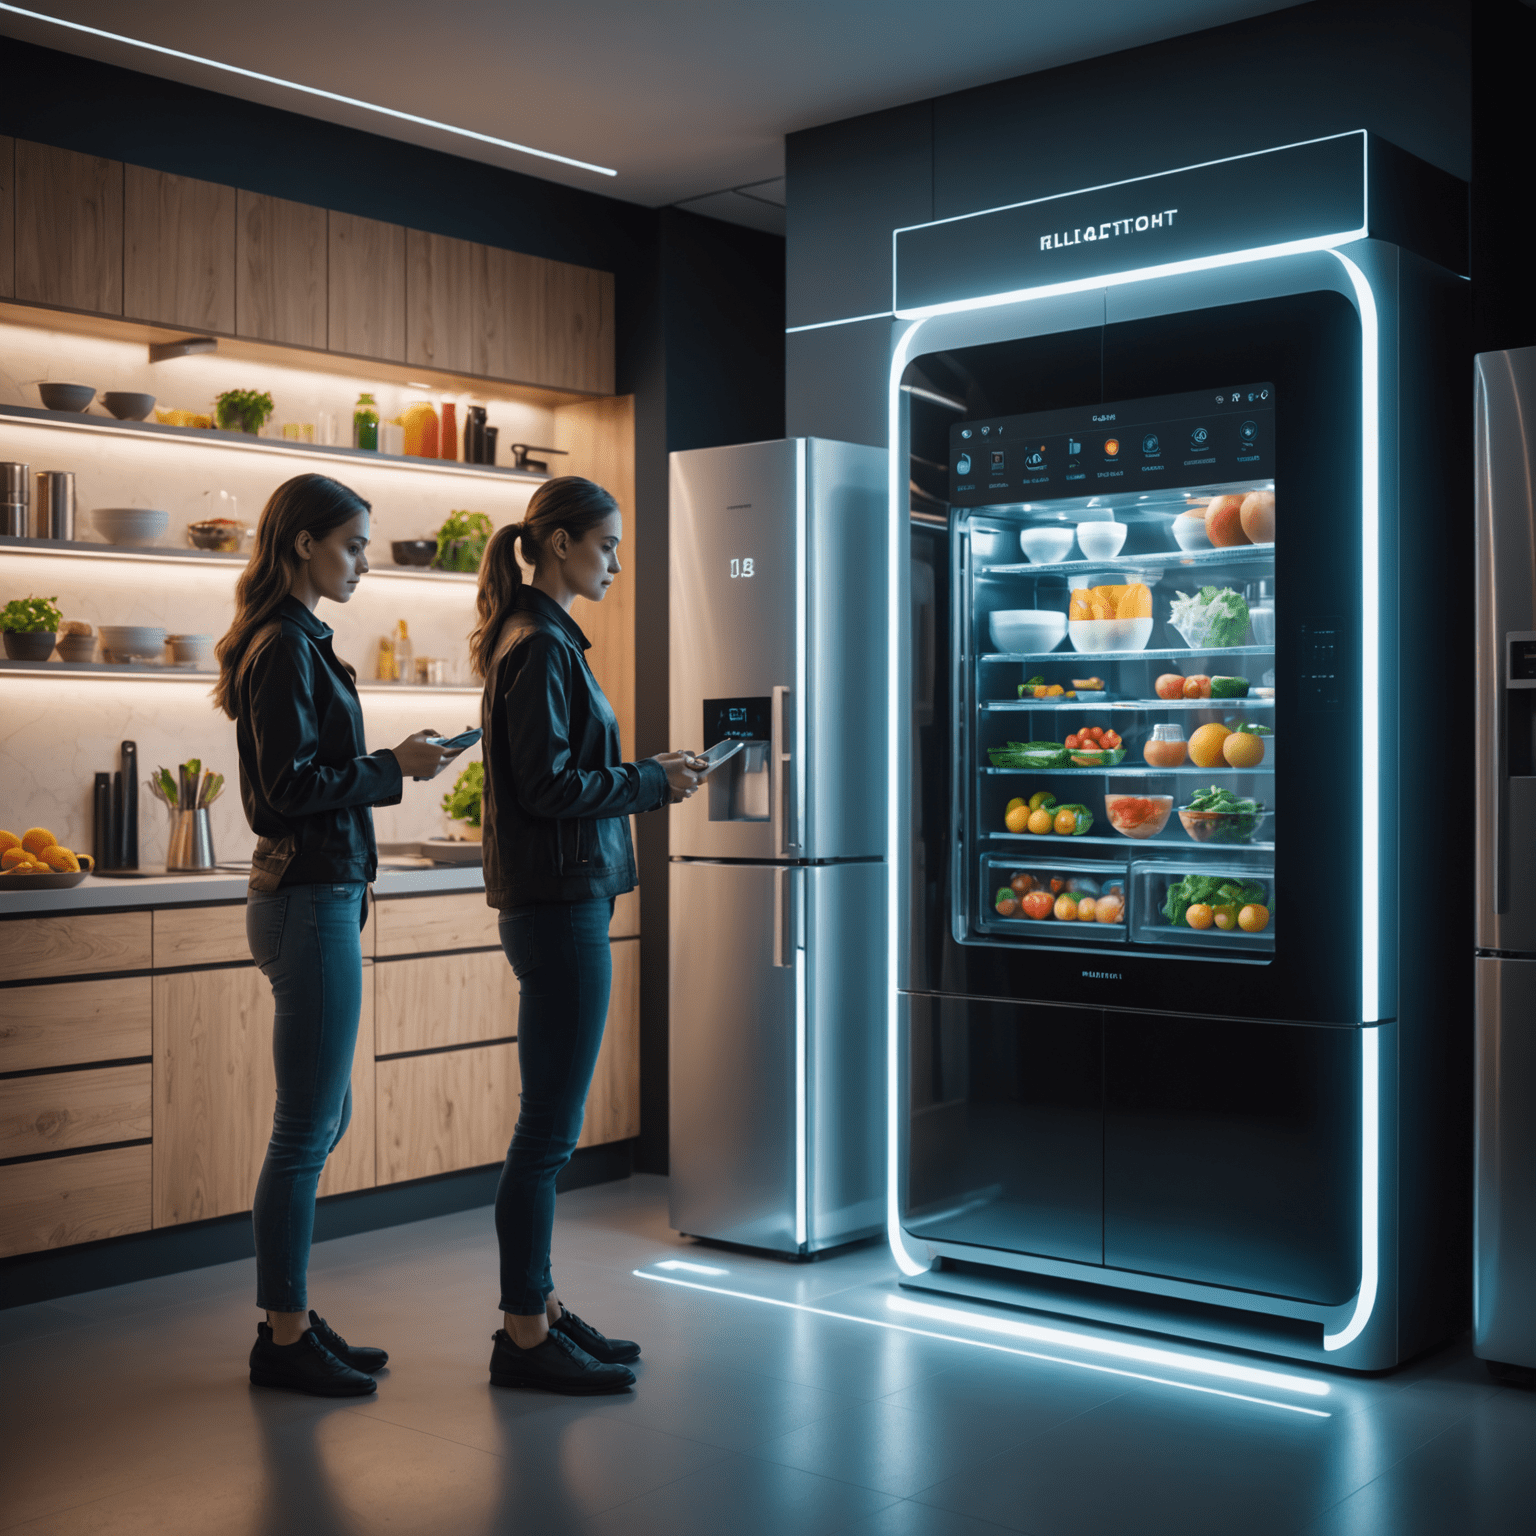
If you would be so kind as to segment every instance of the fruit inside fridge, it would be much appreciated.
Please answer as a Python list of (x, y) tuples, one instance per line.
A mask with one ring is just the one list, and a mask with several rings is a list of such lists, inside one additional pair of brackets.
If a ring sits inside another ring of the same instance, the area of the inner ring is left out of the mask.
[(1125, 946), (1147, 954), (1269, 962), (1276, 950), (1275, 854), (1282, 821), (1275, 788), (1282, 713), (1276, 673), (1276, 621), (1274, 384), (1215, 382), (1209, 390), (1065, 411), (957, 421), (949, 434), (956, 718), (954, 940), (996, 946)]

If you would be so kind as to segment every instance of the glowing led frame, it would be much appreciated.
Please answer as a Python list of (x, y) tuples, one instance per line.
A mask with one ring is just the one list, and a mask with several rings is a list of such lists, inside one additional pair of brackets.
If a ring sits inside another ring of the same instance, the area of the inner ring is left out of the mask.
[[(806, 633), (806, 596), (809, 482), (810, 471), (807, 440), (796, 438), (796, 557), (795, 580), (796, 628), (795, 683), (793, 695), (794, 733), (790, 748), (797, 852), (804, 853), (806, 803), (804, 788), (805, 703), (807, 674)], [(795, 1242), (802, 1249), (808, 1242), (807, 1012), (806, 971), (797, 942), (799, 925), (791, 922), (784, 938), (792, 960), (795, 1013)], [(809, 922), (809, 871), (801, 868), (798, 875), (800, 885), (799, 924)], [(791, 919), (796, 912), (794, 883), (798, 874), (793, 867), (788, 873)]]
[(253, 80), (491, 145), (611, 177), (617, 177), (616, 170), (366, 101), (194, 54), (0, 2), (0, 11)]
[[(656, 1274), (634, 1268), (631, 1275), (641, 1279), (773, 1307), (1048, 1363), (1124, 1378), (1195, 1393), (1240, 1401), (1316, 1418), (1330, 1419), (1331, 1412), (1194, 1382), (1180, 1381), (1139, 1371), (1010, 1345), (842, 1312), (803, 1303)], [(1063, 1343), (1085, 1346), (1094, 1352), (1115, 1353), (1104, 1341), (1061, 1333)], [(1176, 1367), (1198, 1373), (1216, 1362), (1203, 1362), (1197, 1357), (1181, 1357), (1165, 1352)], [(1286, 1382), (1286, 1388), (1319, 1396), (1314, 1385), (1297, 1378), (1289, 1380), (1275, 1375), (1276, 1382)], [(967, 1314), (956, 1314), (968, 1325), (979, 1325), (983, 1319)], [(1207, 1369), (1206, 1374), (1227, 1374)]]
[[(887, 754), (887, 862), (894, 880), (904, 868), (900, 830), (901, 677), (898, 665), (907, 613), (901, 601), (902, 542), (907, 524), (907, 476), (898, 451), (903, 440), (901, 376), (925, 322), (931, 318), (1314, 252), (1326, 253), (1341, 264), (1351, 284), (1361, 325), (1362, 486), (1361, 491), (1362, 572), (1376, 573), (1379, 563), (1380, 464), (1379, 433), (1379, 318), (1373, 290), (1361, 268), (1337, 247), (1368, 237), (1365, 227), (1345, 232), (895, 312), (910, 323), (894, 342), (888, 384), (890, 538), (887, 603), (888, 703)], [(1341, 1350), (1360, 1336), (1372, 1316), (1379, 1288), (1380, 1075), (1379, 1008), (1380, 925), (1379, 920), (1379, 715), (1380, 647), (1377, 582), (1362, 580), (1361, 752), (1361, 963), (1359, 999), (1361, 1018), (1361, 1279), (1350, 1318), (1343, 1328), (1322, 1338), (1325, 1351)], [(898, 957), (900, 892), (887, 905), (887, 1237), (895, 1261), (906, 1276), (920, 1275), (930, 1268), (907, 1251), (899, 1219), (900, 1094)]]

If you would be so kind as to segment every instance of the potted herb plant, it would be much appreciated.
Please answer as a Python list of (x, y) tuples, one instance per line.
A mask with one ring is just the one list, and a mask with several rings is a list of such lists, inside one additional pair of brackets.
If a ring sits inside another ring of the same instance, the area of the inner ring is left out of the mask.
[(476, 842), (482, 841), (482, 802), (484, 778), (483, 764), (477, 761), (469, 764), (463, 769), (451, 789), (443, 798), (441, 803), (448, 820), (447, 834), (452, 840)]
[(485, 513), (454, 510), (437, 531), (437, 550), (432, 563), (437, 569), (464, 572), (477, 572), (486, 546), (495, 528)]
[(47, 661), (55, 648), (59, 628), (63, 621), (62, 611), (56, 606), (57, 598), (29, 597), (10, 601), (0, 612), (0, 630), (3, 634), (5, 651), (8, 658), (17, 661)]
[(217, 396), (215, 403), (215, 417), (218, 428), (225, 430), (239, 431), (252, 435), (258, 435), (275, 408), (270, 393), (245, 390), (228, 390)]

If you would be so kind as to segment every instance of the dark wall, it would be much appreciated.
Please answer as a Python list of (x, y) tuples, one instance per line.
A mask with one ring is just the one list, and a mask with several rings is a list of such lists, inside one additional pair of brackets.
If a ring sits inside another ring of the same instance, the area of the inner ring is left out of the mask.
[[(1366, 128), (1463, 180), (1471, 177), (1472, 153), (1470, 8), (1462, 0), (1316, 0), (1299, 6), (1186, 36), (791, 135), (786, 142), (788, 189), (788, 324), (792, 327), (887, 313), (891, 307), (891, 231), (899, 227), (1351, 129)], [(883, 377), (871, 379), (868, 361), (888, 339), (889, 321), (879, 319), (792, 335), (788, 338), (787, 415), (791, 433), (822, 432), (877, 444), (885, 442)]]
[[(611, 271), (616, 277), (617, 390), (636, 401), (637, 751), (647, 756), (677, 744), (667, 740), (667, 455), (671, 450), (781, 437), (784, 425), (784, 240), (670, 208), (654, 210), (437, 151), (25, 43), (2, 38), (6, 89), (0, 93), (0, 132), (416, 228)], [(662, 813), (639, 819), (642, 890), (642, 1135), (636, 1162), (643, 1170), (666, 1170), (667, 993), (666, 818)]]

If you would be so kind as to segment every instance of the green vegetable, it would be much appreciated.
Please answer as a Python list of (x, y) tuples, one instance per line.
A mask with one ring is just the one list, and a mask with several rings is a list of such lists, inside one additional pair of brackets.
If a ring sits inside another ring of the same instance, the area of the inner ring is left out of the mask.
[(1171, 926), (1184, 926), (1188, 907), (1197, 904), (1242, 906), (1251, 903), (1265, 903), (1266, 887), (1262, 884), (1225, 877), (1192, 874), (1169, 886), (1163, 912)]
[(225, 430), (237, 430), (256, 436), (271, 414), (275, 405), (269, 393), (246, 390), (229, 390), (220, 394), (215, 400), (215, 419), (218, 427)]
[(1024, 689), (1032, 688), (1038, 686), (1048, 686), (1043, 676), (1037, 674), (1030, 678), (1020, 685), (1020, 690), (1021, 696)]
[(451, 789), (442, 799), (442, 809), (451, 819), (460, 820), (474, 827), (481, 827), (484, 775), (483, 762), (472, 762), (463, 769)]
[(1053, 808), (1053, 815), (1058, 814), (1062, 811), (1069, 811), (1075, 814), (1076, 821), (1071, 835), (1078, 836), (1086, 834), (1093, 825), (1094, 819), (1092, 812), (1084, 805), (1077, 804), (1059, 805)]
[(1020, 769), (1045, 769), (1068, 765), (1069, 755), (1061, 744), (1054, 742), (1030, 742), (1024, 743), (1008, 742), (1002, 748), (987, 748), (989, 758), (993, 767)]
[(1247, 696), (1250, 685), (1248, 679), (1241, 677), (1211, 676), (1211, 698), (1240, 698)]
[(1073, 763), (1077, 766), (1113, 766), (1123, 760), (1127, 750), (1123, 747), (1113, 749), (1107, 748), (1085, 747), (1070, 749), (1070, 753)]
[(1234, 589), (1205, 586), (1197, 596), (1191, 597), (1181, 592), (1171, 605), (1170, 620), (1193, 650), (1240, 646), (1246, 637), (1249, 621), (1248, 604)]
[(56, 605), (58, 597), (40, 598), (29, 595), (26, 599), (13, 599), (0, 612), (0, 632), (20, 634), (57, 632), (63, 622), (62, 612)]
[(1249, 721), (1242, 721), (1234, 726), (1235, 733), (1251, 734), (1259, 736), (1271, 736), (1275, 733), (1271, 728), (1265, 725)]
[(477, 571), (486, 546), (495, 527), (484, 513), (455, 510), (449, 515), (437, 532), (437, 549), (432, 562), (438, 569), (471, 572)]
[(1004, 886), (999, 888), (994, 899), (994, 906), (1006, 900), (1016, 900), (1015, 895), (1010, 886)]

